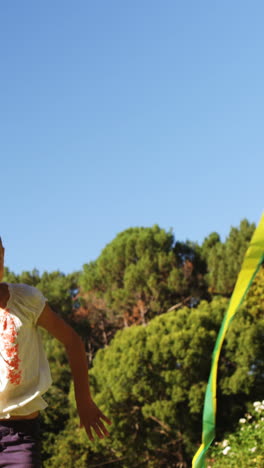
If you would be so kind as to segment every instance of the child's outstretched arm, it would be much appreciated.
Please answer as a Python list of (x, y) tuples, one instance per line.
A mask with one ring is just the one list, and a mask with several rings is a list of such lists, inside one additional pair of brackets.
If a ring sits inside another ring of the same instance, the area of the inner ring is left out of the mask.
[(69, 361), (74, 382), (75, 396), (78, 411), (80, 418), (80, 423), (85, 429), (90, 440), (94, 440), (93, 434), (91, 430), (93, 428), (99, 439), (109, 435), (103, 421), (110, 425), (112, 423), (98, 408), (93, 401), (90, 393), (87, 362), (84, 345), (81, 339), (77, 333), (46, 304), (38, 320), (37, 324), (45, 329), (65, 346)]

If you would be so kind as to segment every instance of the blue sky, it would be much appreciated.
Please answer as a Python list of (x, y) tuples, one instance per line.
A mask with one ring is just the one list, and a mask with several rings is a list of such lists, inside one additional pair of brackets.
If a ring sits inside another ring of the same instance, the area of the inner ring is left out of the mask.
[(232, 226), (238, 226), (243, 217), (257, 224), (263, 211), (264, 134), (263, 130), (264, 104), (263, 25), (264, 5), (262, 1), (225, 0), (221, 2), (164, 0), (97, 0), (49, 0), (42, 2), (13, 0), (1, 3), (0, 16), (1, 91), (0, 112), (1, 212), (0, 233), (6, 247), (6, 264), (14, 273), (38, 268), (40, 272), (58, 270), (67, 273), (81, 269), (83, 264), (97, 258), (103, 248), (121, 231), (130, 227), (159, 225), (167, 230), (172, 228), (176, 239), (201, 242), (210, 232), (217, 231), (224, 240)]

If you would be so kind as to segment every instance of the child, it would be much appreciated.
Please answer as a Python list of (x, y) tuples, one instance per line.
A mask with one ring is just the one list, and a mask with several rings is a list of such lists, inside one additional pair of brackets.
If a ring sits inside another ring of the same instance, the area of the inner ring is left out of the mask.
[(39, 411), (47, 406), (42, 396), (47, 390), (51, 384), (50, 369), (42, 345), (37, 326), (43, 327), (64, 345), (67, 353), (73, 378), (76, 402), (81, 424), (85, 429), (90, 440), (94, 440), (92, 428), (100, 439), (109, 435), (103, 421), (111, 425), (110, 420), (102, 413), (92, 400), (89, 387), (87, 360), (83, 343), (75, 331), (58, 316), (53, 311), (40, 291), (33, 287), (26, 285), (1, 283), (4, 272), (4, 249), (0, 237), (0, 468), (41, 468), (40, 453), (39, 420)]

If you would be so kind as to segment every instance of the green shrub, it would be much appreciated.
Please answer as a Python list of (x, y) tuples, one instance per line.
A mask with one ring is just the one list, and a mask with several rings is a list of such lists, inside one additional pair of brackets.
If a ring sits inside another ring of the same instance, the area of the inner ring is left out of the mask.
[(264, 468), (264, 400), (261, 402), (257, 401), (253, 403), (251, 410), (245, 414), (243, 418), (240, 418), (238, 426), (236, 431), (228, 436), (222, 442), (215, 442), (214, 446), (211, 448), (207, 462), (207, 468), (250, 468), (248, 467), (260, 468)]

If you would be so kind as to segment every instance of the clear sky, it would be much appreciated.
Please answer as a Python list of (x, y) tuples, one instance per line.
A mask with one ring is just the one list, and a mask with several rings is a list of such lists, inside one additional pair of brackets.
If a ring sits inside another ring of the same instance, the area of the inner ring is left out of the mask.
[(238, 226), (242, 218), (257, 223), (263, 211), (264, 139), (264, 48), (264, 1), (223, 0), (219, 2), (201, 0), (47, 0), (43, 3), (32, 0), (1, 1), (0, 16), (0, 132), (1, 209), (0, 232), (6, 247), (6, 264), (14, 273), (38, 268), (40, 272), (58, 270), (68, 273), (81, 269), (83, 264), (96, 259), (104, 247), (121, 231), (130, 227), (159, 225), (167, 230), (172, 228), (176, 239), (200, 242), (213, 231), (219, 232), (223, 241), (232, 226)]

